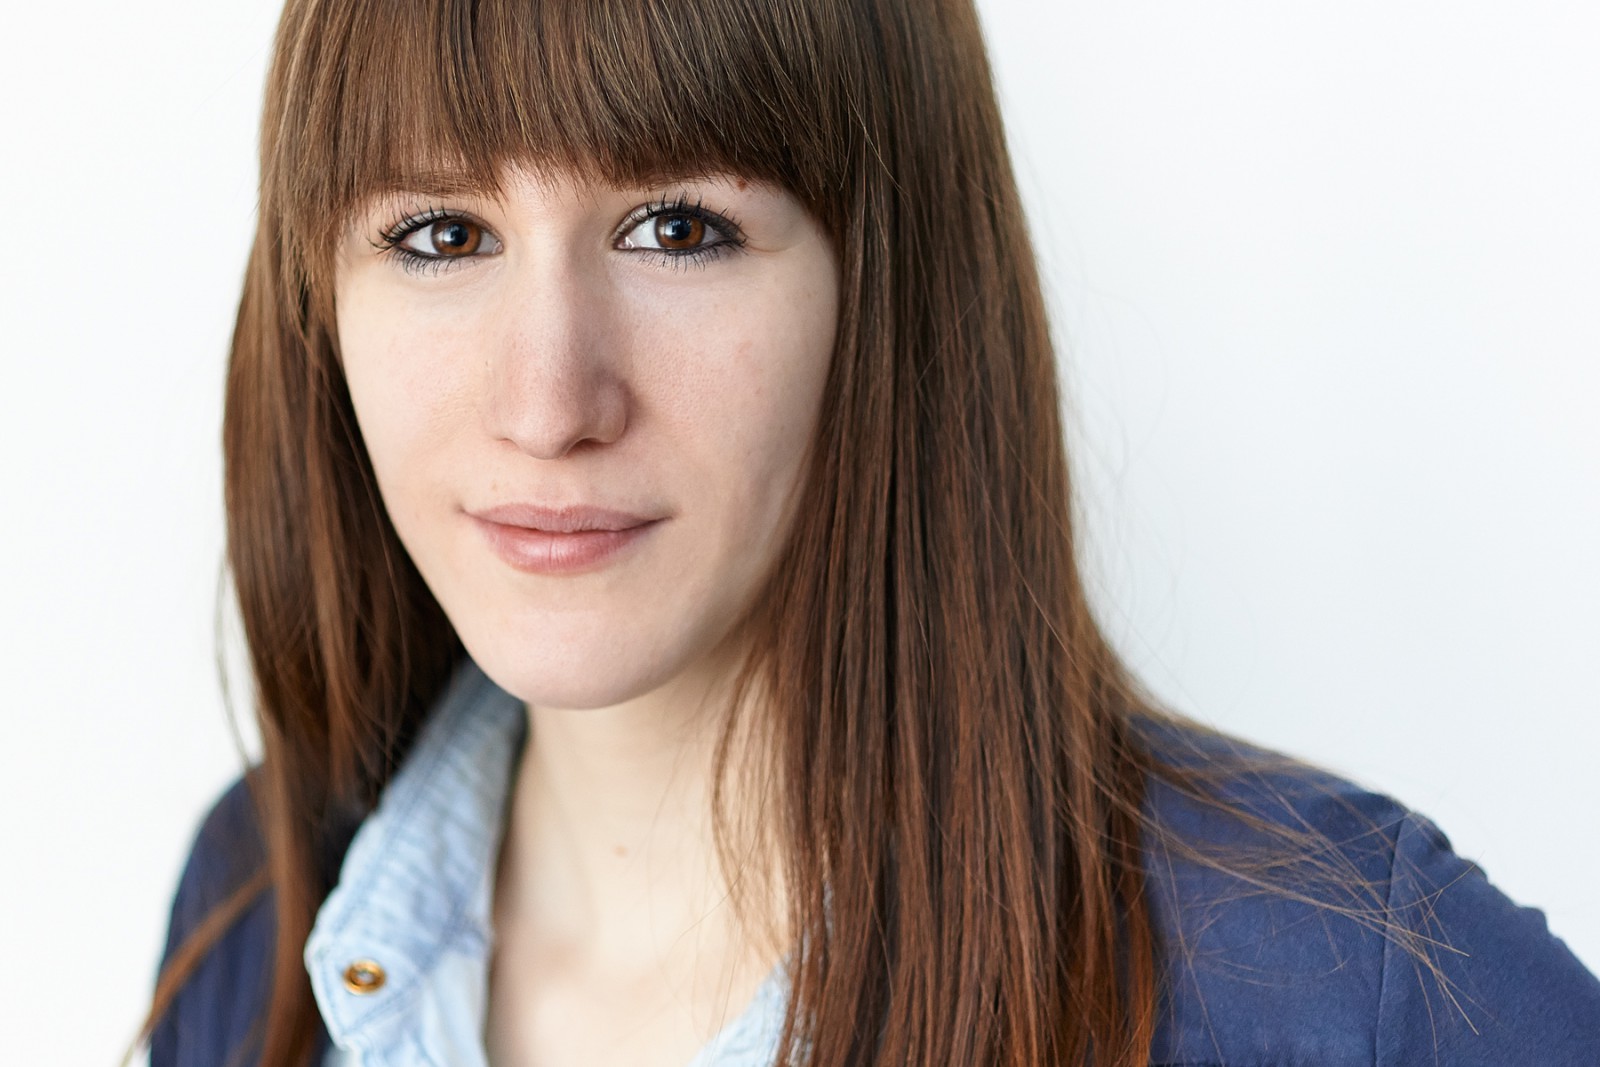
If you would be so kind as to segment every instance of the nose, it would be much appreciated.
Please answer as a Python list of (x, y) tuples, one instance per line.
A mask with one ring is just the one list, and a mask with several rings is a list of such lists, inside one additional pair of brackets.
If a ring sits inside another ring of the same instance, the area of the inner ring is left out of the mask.
[(523, 277), (505, 287), (490, 352), (483, 401), (485, 420), (490, 433), (536, 459), (559, 459), (586, 442), (605, 445), (619, 439), (627, 426), (629, 397), (625, 375), (626, 361), (613, 301), (603, 278), (592, 277), (569, 261), (526, 272)]

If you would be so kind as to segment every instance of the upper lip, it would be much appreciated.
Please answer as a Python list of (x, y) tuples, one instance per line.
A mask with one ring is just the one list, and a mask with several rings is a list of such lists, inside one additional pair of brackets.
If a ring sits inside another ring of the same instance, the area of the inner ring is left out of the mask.
[(589, 531), (614, 531), (630, 529), (655, 521), (658, 517), (644, 516), (613, 509), (584, 505), (548, 506), (529, 503), (508, 503), (481, 509), (469, 509), (468, 514), (478, 519), (497, 524), (553, 533), (571, 533)]

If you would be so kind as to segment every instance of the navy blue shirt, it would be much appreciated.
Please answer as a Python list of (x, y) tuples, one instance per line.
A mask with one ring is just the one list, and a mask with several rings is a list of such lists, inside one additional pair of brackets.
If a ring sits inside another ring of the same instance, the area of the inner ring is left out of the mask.
[[(1289, 763), (1269, 771), (1226, 777), (1217, 786), (1224, 798), (1275, 825), (1314, 830), (1335, 846), (1317, 860), (1332, 880), (1307, 882), (1306, 900), (1258, 885), (1205, 859), (1216, 846), (1243, 849), (1262, 842), (1247, 827), (1154, 778), (1145, 801), (1148, 813), (1178, 841), (1206, 845), (1203, 855), (1147, 842), (1148, 893), (1164, 966), (1160, 1022), (1150, 1062), (1167, 1067), (1328, 1067), (1600, 1067), (1600, 984), (1548, 929), (1542, 912), (1510, 901), (1426, 819), (1393, 800), (1322, 772)], [(252, 1032), (269, 987), (274, 924), (270, 891), (223, 937), (152, 1037), (152, 1067), (218, 1067), (240, 1043), (259, 1049), (259, 1027)], [(263, 849), (250, 798), (241, 780), (227, 791), (204, 821), (176, 893), (167, 947), (168, 954), (212, 906), (259, 867)], [(1193, 763), (1237, 751), (1229, 742), (1174, 726), (1147, 724), (1146, 735), (1159, 755), (1175, 763)], [(1405, 950), (1381, 920), (1386, 912), (1425, 947), (1426, 962)], [(425, 1061), (396, 1052), (373, 1060), (384, 1065)], [(319, 1058), (331, 1048), (326, 1028), (318, 1028)]]

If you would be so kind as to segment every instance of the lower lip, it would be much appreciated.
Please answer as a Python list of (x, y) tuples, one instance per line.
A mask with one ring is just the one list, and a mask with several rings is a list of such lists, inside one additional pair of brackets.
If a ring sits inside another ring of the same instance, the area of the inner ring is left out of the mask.
[(622, 530), (600, 530), (558, 533), (496, 523), (473, 516), (473, 521), (494, 552), (508, 565), (524, 573), (550, 575), (576, 574), (599, 569), (617, 559), (619, 555), (639, 541), (656, 526), (659, 520)]

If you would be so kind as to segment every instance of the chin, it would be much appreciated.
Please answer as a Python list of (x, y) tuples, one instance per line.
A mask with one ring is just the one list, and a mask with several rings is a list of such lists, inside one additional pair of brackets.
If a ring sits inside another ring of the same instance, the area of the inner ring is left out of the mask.
[(549, 633), (523, 641), (509, 640), (504, 630), (479, 641), (462, 632), (461, 637), (468, 653), (494, 684), (530, 706), (582, 710), (620, 705), (658, 689), (684, 674), (698, 658), (689, 647), (663, 647), (636, 634), (612, 634), (600, 641), (553, 638)]

